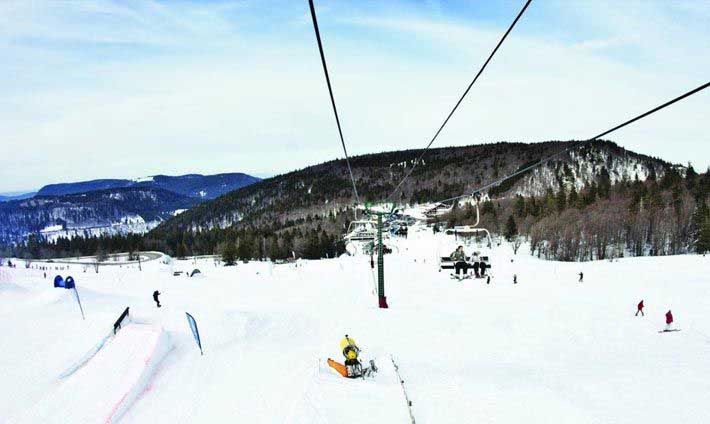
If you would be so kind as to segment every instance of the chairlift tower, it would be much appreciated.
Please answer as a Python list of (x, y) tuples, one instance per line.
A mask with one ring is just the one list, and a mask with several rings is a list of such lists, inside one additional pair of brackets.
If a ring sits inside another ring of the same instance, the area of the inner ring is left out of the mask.
[(377, 218), (377, 232), (378, 254), (377, 262), (378, 270), (378, 296), (379, 308), (388, 308), (385, 292), (384, 283), (384, 266), (382, 234), (383, 224), (382, 216), (386, 213), (380, 212), (376, 212)]
[(383, 216), (390, 215), (395, 212), (394, 205), (392, 210), (388, 212), (378, 211), (374, 211), (370, 208), (370, 204), (368, 202), (365, 206), (367, 213), (371, 215), (373, 214), (377, 216), (376, 224), (377, 234), (376, 244), (373, 242), (373, 248), (377, 247), (378, 289), (378, 302), (379, 308), (388, 308), (385, 292), (384, 271), (384, 257), (383, 234)]

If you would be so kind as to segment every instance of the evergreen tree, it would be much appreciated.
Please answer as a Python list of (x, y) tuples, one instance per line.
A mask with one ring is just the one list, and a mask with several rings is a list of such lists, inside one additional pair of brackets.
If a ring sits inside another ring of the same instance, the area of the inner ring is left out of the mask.
[(490, 214), (494, 216), (496, 215), (496, 212), (495, 207), (491, 201), (487, 200), (482, 203), (481, 208), (481, 214)]
[(101, 244), (99, 243), (96, 250), (95, 255), (97, 263), (98, 262), (103, 262), (107, 260), (108, 256), (105, 250)]
[(688, 163), (688, 167), (686, 173), (686, 186), (691, 192), (695, 189), (697, 181), (698, 174), (697, 173), (694, 169), (691, 163)]
[(551, 188), (547, 188), (545, 196), (543, 206), (543, 215), (548, 215), (553, 214), (557, 207), (557, 204), (555, 196)]
[(704, 221), (700, 224), (699, 236), (695, 245), (696, 253), (703, 253), (710, 252), (710, 214), (706, 214)]
[(704, 253), (710, 250), (710, 210), (704, 200), (701, 200), (697, 202), (695, 210), (692, 215), (690, 229), (690, 238), (694, 248), (697, 253)]
[(598, 192), (596, 183), (592, 182), (587, 188), (584, 193), (582, 197), (583, 197), (583, 204), (584, 206), (588, 206), (594, 203), (596, 200)]
[(252, 239), (246, 235), (240, 238), (238, 245), (236, 253), (237, 257), (241, 260), (248, 261), (246, 260), (252, 259), (253, 251), (254, 244)]
[(579, 203), (579, 196), (575, 187), (573, 185), (568, 196), (567, 203), (570, 207), (574, 207), (577, 208), (580, 206)]
[(188, 251), (186, 243), (183, 241), (177, 245), (176, 252), (176, 256), (180, 259), (184, 259), (187, 255), (187, 251)]
[(649, 188), (647, 197), (648, 205), (649, 209), (656, 211), (662, 209), (664, 205), (663, 197), (662, 197), (660, 188), (657, 183), (652, 183)]
[(556, 198), (556, 204), (557, 212), (559, 213), (565, 210), (566, 206), (567, 206), (566, 199), (566, 194), (564, 188), (561, 188), (559, 192), (557, 193)]
[(221, 249), (221, 258), (225, 265), (226, 266), (231, 266), (235, 264), (237, 255), (236, 248), (233, 242), (225, 241), (221, 246), (220, 251)]
[(512, 241), (514, 238), (518, 233), (517, 225), (513, 216), (514, 215), (510, 215), (506, 223), (505, 227), (505, 231), (504, 235), (507, 241)]
[(272, 260), (279, 258), (280, 258), (279, 251), (278, 243), (278, 239), (274, 236), (269, 238), (267, 248), (267, 256)]
[(523, 218), (526, 214), (525, 199), (520, 195), (516, 195), (515, 206), (514, 205), (515, 211), (517, 216)]
[(606, 167), (603, 167), (600, 173), (598, 187), (598, 194), (600, 198), (604, 199), (608, 199), (610, 195), (611, 185), (611, 180), (610, 175)]

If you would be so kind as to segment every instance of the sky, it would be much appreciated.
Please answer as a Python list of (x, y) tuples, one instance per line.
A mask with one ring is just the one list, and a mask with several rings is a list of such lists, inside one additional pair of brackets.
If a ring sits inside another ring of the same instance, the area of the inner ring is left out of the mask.
[[(31, 190), (46, 184), (101, 178), (131, 178), (159, 174), (240, 172), (268, 176), (343, 157), (325, 83), (306, 0), (272, 1), (212, 1), (4, 0), (0, 2), (0, 141), (0, 192)], [(530, 142), (589, 138), (710, 80), (710, 1), (534, 0), (527, 11), (434, 144), (438, 147), (507, 141)], [(412, 1), (315, 0), (320, 28), (346, 142), (350, 155), (425, 147), (521, 7), (524, 1)], [(628, 149), (703, 170), (710, 166), (710, 89), (608, 137)]]

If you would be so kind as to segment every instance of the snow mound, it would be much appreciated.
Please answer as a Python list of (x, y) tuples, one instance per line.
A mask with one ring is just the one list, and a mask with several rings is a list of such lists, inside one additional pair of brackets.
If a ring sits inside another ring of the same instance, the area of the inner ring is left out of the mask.
[(46, 423), (77, 422), (101, 422), (108, 423), (117, 422), (136, 400), (146, 391), (150, 390), (152, 377), (160, 363), (172, 348), (168, 335), (161, 327), (145, 324), (131, 324), (121, 330), (104, 344), (79, 368), (60, 380), (55, 390), (45, 396), (31, 410), (9, 422), (20, 423), (40, 422)]

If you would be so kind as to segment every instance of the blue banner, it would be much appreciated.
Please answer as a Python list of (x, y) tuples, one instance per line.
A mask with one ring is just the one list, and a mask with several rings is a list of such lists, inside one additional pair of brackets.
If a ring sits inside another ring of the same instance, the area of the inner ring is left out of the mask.
[(75, 283), (73, 277), (69, 276), (64, 281), (64, 286), (66, 289), (70, 289), (75, 288)]
[(193, 316), (186, 312), (187, 319), (191, 329), (196, 342), (201, 351), (201, 355), (204, 355), (203, 354), (200, 337), (196, 322)]
[(54, 279), (54, 287), (57, 288), (63, 288), (65, 287), (63, 278), (59, 275), (56, 275)]
[(75, 298), (79, 306), (83, 320), (85, 317), (83, 309), (73, 277), (68, 276), (65, 281), (60, 275), (56, 275), (54, 279), (54, 287), (57, 288), (74, 289)]
[(70, 289), (75, 288), (75, 283), (73, 277), (69, 276), (68, 276), (65, 281), (61, 275), (57, 275), (54, 279), (54, 287), (57, 288), (61, 288)]

